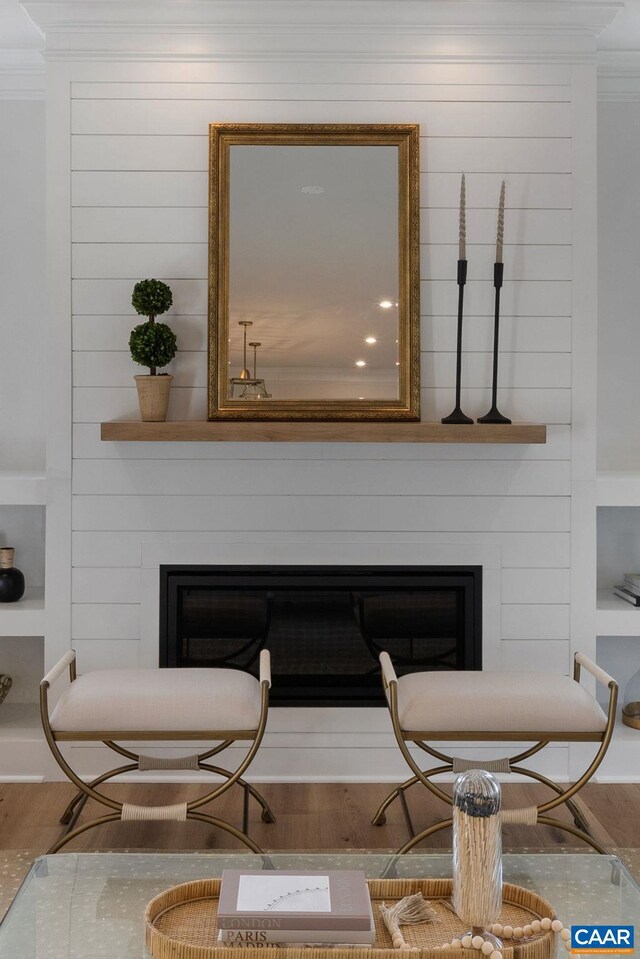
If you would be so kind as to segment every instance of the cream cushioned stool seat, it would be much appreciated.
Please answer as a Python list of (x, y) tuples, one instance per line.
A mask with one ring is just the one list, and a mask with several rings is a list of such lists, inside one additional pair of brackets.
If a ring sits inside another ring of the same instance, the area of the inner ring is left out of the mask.
[(239, 670), (206, 668), (176, 669), (98, 670), (80, 676), (66, 689), (50, 717), (51, 728), (63, 739), (66, 733), (88, 733), (99, 731), (113, 734), (124, 731), (143, 734), (147, 732), (171, 734), (190, 732), (202, 737), (202, 731), (224, 730), (245, 731), (255, 730), (259, 726), (261, 707), (261, 686), (256, 678)]
[[(398, 679), (388, 654), (380, 653), (383, 684), (397, 744), (414, 775), (388, 794), (374, 816), (373, 823), (382, 826), (386, 820), (386, 808), (399, 796), (412, 837), (398, 851), (404, 853), (435, 832), (450, 825), (451, 819), (439, 821), (416, 836), (404, 795), (408, 788), (419, 782), (450, 806), (453, 798), (432, 780), (436, 775), (458, 773), (470, 768), (481, 768), (498, 773), (517, 773), (550, 787), (554, 795), (546, 802), (520, 810), (502, 810), (503, 821), (550, 825), (563, 829), (584, 840), (601, 852), (606, 852), (591, 834), (585, 817), (574, 797), (595, 773), (608, 748), (614, 728), (618, 687), (612, 677), (581, 653), (575, 654), (573, 678), (549, 672), (434, 671), (410, 673)], [(576, 782), (566, 787), (521, 764), (550, 742), (598, 742), (598, 749), (589, 766)], [(471, 752), (475, 741), (484, 746), (502, 742), (520, 743), (517, 754), (498, 759), (457, 757), (442, 751), (447, 742), (463, 742), (465, 750)], [(580, 681), (582, 667), (608, 689), (609, 699), (606, 713)], [(573, 814), (574, 825), (546, 816), (547, 812), (564, 802)], [(409, 744), (418, 748), (438, 760), (439, 765), (423, 770)]]
[[(266, 727), (271, 679), (269, 651), (262, 649), (259, 655), (259, 679), (242, 670), (229, 668), (108, 669), (92, 671), (77, 677), (75, 651), (69, 651), (43, 678), (40, 685), (40, 710), (46, 740), (58, 764), (79, 790), (59, 820), (68, 827), (49, 852), (56, 852), (77, 835), (95, 826), (119, 820), (195, 820), (216, 826), (247, 845), (254, 853), (262, 850), (247, 834), (250, 797), (260, 804), (263, 822), (275, 822), (270, 806), (256, 788), (241, 777), (256, 755)], [(145, 806), (119, 802), (97, 789), (101, 784), (121, 774), (135, 771), (182, 770), (212, 773), (223, 780), (197, 798), (171, 805)], [(63, 741), (99, 742), (129, 761), (87, 783), (72, 767), (58, 744)], [(242, 829), (198, 810), (213, 801), (237, 783), (243, 788)], [(182, 756), (174, 749), (162, 756), (144, 755), (134, 746), (123, 747), (122, 742), (135, 743), (139, 741), (182, 743), (197, 741), (196, 752)], [(246, 747), (234, 771), (209, 763), (209, 759), (238, 741)], [(77, 820), (88, 797), (112, 809), (110, 814), (76, 826)], [(48, 690), (68, 669), (70, 682), (49, 716)]]
[(601, 733), (606, 729), (607, 718), (597, 701), (580, 685), (567, 676), (543, 673), (469, 672), (440, 672), (413, 673), (399, 678), (397, 688), (399, 722), (404, 731), (419, 731), (431, 734), (458, 732), (466, 735), (472, 730), (517, 733), (535, 731), (556, 735), (560, 732)]

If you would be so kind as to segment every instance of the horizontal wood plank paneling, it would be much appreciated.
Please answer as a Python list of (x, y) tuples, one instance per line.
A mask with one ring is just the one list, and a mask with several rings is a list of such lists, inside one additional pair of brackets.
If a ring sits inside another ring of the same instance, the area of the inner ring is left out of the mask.
[[(572, 326), (571, 317), (551, 317), (511, 316), (501, 313), (500, 336), (500, 351), (533, 352), (570, 352), (572, 344)], [(424, 351), (442, 351), (449, 352), (456, 349), (457, 321), (450, 316), (425, 316), (421, 324), (421, 346)], [(463, 344), (465, 353), (484, 350), (493, 335), (493, 316), (475, 316), (465, 312), (463, 331)], [(124, 341), (121, 337), (120, 344)]]
[[(547, 209), (518, 209), (505, 212), (504, 243), (515, 244), (537, 244), (554, 245), (571, 243), (571, 214), (569, 210)], [(458, 209), (452, 208), (422, 209), (421, 214), (421, 243), (450, 242), (458, 237)], [(476, 209), (468, 214), (466, 233), (468, 243), (488, 243), (495, 242), (496, 230), (496, 209)]]
[[(510, 135), (503, 137), (462, 135), (448, 137), (422, 136), (420, 144), (421, 168), (424, 172), (451, 175), (451, 171), (464, 170), (468, 173), (511, 174), (571, 174), (571, 138), (562, 139), (530, 136), (516, 137)], [(157, 171), (208, 172), (208, 138), (205, 131), (195, 136), (179, 136), (171, 134), (160, 136), (125, 135), (75, 134), (72, 138), (72, 169), (103, 171)]]
[[(500, 410), (514, 421), (539, 422), (550, 424), (567, 424), (571, 422), (571, 392), (569, 388), (555, 389), (503, 389), (498, 387), (498, 405)], [(424, 420), (438, 420), (450, 413), (455, 406), (455, 390), (451, 388), (431, 388), (427, 386), (421, 390), (421, 415)], [(490, 407), (490, 390), (488, 385), (486, 389), (476, 389), (462, 388), (461, 393), (461, 405), (466, 414), (474, 418), (484, 415)]]
[[(571, 314), (572, 302), (572, 283), (563, 281), (521, 281), (511, 282), (507, 279), (504, 284), (501, 294), (501, 302), (507, 315), (536, 316), (567, 316)], [(451, 281), (437, 280), (422, 280), (421, 285), (421, 310), (428, 314), (457, 315), (457, 289)], [(471, 315), (493, 315), (495, 307), (495, 291), (491, 280), (476, 282), (467, 286), (465, 296), (465, 304)]]
[[(126, 350), (131, 330), (144, 317), (138, 317), (132, 309), (127, 315), (73, 315), (73, 347), (75, 352), (104, 350), (111, 351)], [(191, 352), (206, 351), (208, 338), (208, 321), (206, 315), (196, 316), (177, 315), (173, 309), (163, 317), (176, 334), (180, 350)]]
[(72, 100), (167, 100), (196, 101), (201, 100), (260, 101), (279, 100), (283, 98), (308, 101), (358, 100), (378, 102), (397, 101), (415, 101), (419, 103), (444, 102), (570, 102), (571, 89), (568, 85), (538, 84), (515, 84), (483, 83), (479, 77), (476, 83), (360, 83), (357, 87), (347, 82), (328, 83), (307, 81), (302, 83), (252, 82), (231, 83), (222, 81), (208, 83), (172, 82), (73, 82), (72, 87)]
[(123, 604), (140, 603), (141, 597), (141, 577), (140, 570), (132, 570), (125, 567), (114, 567), (86, 568), (81, 567), (72, 569), (72, 603), (110, 603)]
[[(207, 210), (205, 205), (201, 207), (117, 207), (99, 206), (74, 208), (72, 215), (73, 237), (75, 243), (207, 243)], [(571, 243), (571, 216), (569, 211), (560, 209), (510, 210), (505, 215), (505, 243), (512, 244), (565, 245)], [(421, 240), (423, 244), (438, 242), (450, 243), (456, 240), (458, 233), (458, 212), (455, 208), (421, 210)], [(467, 226), (467, 243), (489, 244), (496, 239), (496, 212), (491, 209), (477, 209), (469, 218)]]
[[(500, 346), (502, 352), (571, 352), (571, 317), (547, 317), (511, 316), (501, 313)], [(77, 315), (73, 317), (73, 345), (75, 351), (117, 351), (126, 349), (131, 329), (138, 320), (132, 310), (128, 315)], [(450, 352), (455, 350), (457, 323), (451, 316), (423, 316), (421, 320), (421, 344), (423, 352)], [(208, 321), (207, 316), (178, 316), (173, 309), (165, 316), (177, 336), (180, 350), (187, 352), (207, 351)], [(493, 336), (493, 316), (475, 316), (465, 313), (464, 334), (464, 353), (485, 351)]]
[[(524, 280), (570, 280), (572, 272), (571, 246), (567, 245), (544, 245), (504, 244), (505, 270), (505, 283)], [(457, 243), (434, 243), (421, 245), (421, 277), (456, 283), (458, 247)], [(467, 244), (467, 257), (468, 261), (467, 282), (492, 280), (495, 257), (495, 243)]]
[[(334, 544), (338, 558), (344, 542), (371, 543), (371, 563), (378, 559), (387, 542), (430, 542), (430, 534), (421, 532), (407, 532), (393, 535), (384, 531), (366, 532), (351, 530), (340, 532), (321, 530), (310, 533), (303, 531), (288, 531), (284, 538), (281, 531), (242, 530), (226, 531), (135, 531), (119, 530), (115, 531), (77, 531), (72, 533), (74, 564), (79, 567), (97, 568), (106, 565), (140, 569), (142, 546), (151, 543), (199, 544), (208, 546), (212, 543), (244, 543), (271, 546), (284, 540), (299, 547), (300, 563), (306, 562), (309, 543), (324, 542)], [(463, 551), (470, 545), (491, 545), (501, 547), (504, 568), (545, 568), (570, 567), (570, 533), (529, 532), (520, 530), (516, 532), (464, 531), (447, 531), (446, 543), (460, 546)]]
[[(521, 281), (511, 282), (507, 280), (502, 291), (502, 299), (505, 315), (538, 316), (568, 316), (571, 312), (571, 283), (567, 281)], [(90, 315), (105, 314), (131, 314), (131, 292), (137, 277), (129, 279), (77, 279), (72, 282), (73, 313)], [(173, 293), (173, 308), (177, 313), (192, 314), (205, 314), (207, 310), (207, 282), (202, 279), (180, 279), (164, 275), (158, 277), (170, 283)], [(423, 313), (434, 315), (456, 315), (457, 307), (456, 285), (447, 280), (422, 280), (421, 285), (421, 305)], [(470, 315), (494, 315), (494, 288), (490, 280), (469, 284), (465, 298)]]
[(114, 663), (121, 669), (139, 669), (140, 641), (112, 639), (105, 640), (77, 639), (72, 640), (72, 648), (76, 650), (78, 670), (80, 674), (93, 670), (114, 668)]
[[(516, 421), (566, 425), (571, 422), (571, 392), (570, 388), (552, 389), (523, 389), (499, 390), (499, 404), (510, 418)], [(99, 423), (106, 420), (139, 419), (139, 410), (136, 389), (132, 387), (74, 387), (74, 420), (78, 423)], [(169, 405), (169, 419), (178, 420), (198, 419), (207, 419), (207, 390), (203, 388), (172, 387)], [(454, 406), (455, 390), (451, 387), (436, 388), (426, 386), (421, 391), (422, 415), (423, 420), (438, 420), (450, 413)], [(471, 416), (480, 416), (487, 412), (490, 404), (490, 386), (483, 389), (462, 389), (462, 407)]]
[(569, 493), (569, 463), (561, 461), (537, 462), (501, 461), (477, 462), (471, 472), (466, 461), (426, 462), (396, 462), (327, 460), (321, 462), (262, 460), (256, 470), (249, 464), (239, 471), (235, 462), (208, 460), (199, 462), (197, 470), (186, 471), (181, 461), (169, 459), (163, 461), (129, 460), (125, 462), (90, 460), (80, 461), (75, 465), (73, 491), (78, 494), (205, 496), (215, 489), (217, 495), (324, 495), (328, 489), (339, 489), (342, 495), (394, 495), (400, 489), (403, 496), (437, 495), (514, 496), (526, 495), (555, 496)]
[(293, 460), (312, 461), (325, 459), (355, 461), (362, 459), (374, 461), (459, 461), (480, 460), (565, 461), (570, 459), (570, 426), (551, 426), (547, 428), (547, 441), (545, 445), (534, 444), (522, 446), (483, 444), (448, 444), (444, 445), (418, 444), (359, 443), (355, 444), (333, 443), (222, 443), (200, 442), (181, 443), (145, 442), (108, 443), (100, 441), (100, 427), (98, 423), (75, 423), (73, 433), (74, 455), (76, 464), (82, 459), (151, 460), (208, 460)]
[[(510, 353), (503, 354), (500, 363), (500, 381), (503, 389), (569, 387), (571, 383), (571, 356), (567, 353)], [(83, 351), (75, 354), (73, 368), (74, 387), (127, 387), (131, 385), (131, 377), (139, 370), (133, 365), (129, 352)], [(206, 352), (181, 352), (165, 369), (175, 376), (174, 387), (198, 387), (206, 389), (208, 372)], [(455, 386), (455, 353), (422, 353), (422, 383), (438, 387)], [(493, 355), (487, 351), (492, 342), (489, 338), (485, 344), (485, 352), (477, 352), (465, 355), (463, 365), (463, 381), (469, 388), (490, 386)], [(261, 368), (267, 379), (273, 380), (278, 377), (266, 365)]]
[(145, 207), (206, 207), (208, 203), (208, 175), (206, 171), (198, 172), (170, 171), (157, 172), (149, 171), (135, 172), (118, 170), (114, 171), (77, 171), (72, 173), (72, 206)]
[(206, 174), (208, 169), (208, 138), (205, 132), (199, 136), (184, 137), (171, 135), (159, 137), (151, 137), (136, 135), (74, 135), (71, 139), (71, 170), (112, 171), (118, 174), (122, 171), (141, 171), (202, 172)]
[(568, 639), (570, 634), (570, 605), (546, 605), (537, 603), (525, 605), (502, 605), (502, 639), (529, 640)]
[[(500, 355), (499, 362), (500, 385), (503, 390), (527, 388), (537, 389), (571, 387), (571, 355), (567, 353), (524, 353), (510, 352)], [(422, 383), (436, 387), (455, 386), (456, 353), (426, 352), (422, 354)], [(479, 388), (491, 386), (493, 354), (488, 352), (476, 352), (464, 355), (462, 366), (462, 380), (468, 388)], [(485, 349), (492, 347), (492, 338), (485, 342)]]
[(502, 576), (502, 604), (531, 604), (538, 603), (551, 604), (555, 603), (566, 604), (570, 602), (570, 577), (568, 569), (504, 569)]
[[(335, 101), (295, 101), (280, 99), (270, 104), (270, 122), (306, 123), (325, 122), (329, 111), (334, 123), (353, 122), (354, 112), (362, 123), (425, 123), (421, 133), (430, 137), (459, 135), (493, 137), (528, 137), (534, 128), (540, 137), (564, 138), (570, 126), (571, 108), (569, 103), (528, 102), (525, 110), (519, 102), (484, 102), (480, 110), (475, 102), (431, 102), (419, 108), (412, 102), (379, 103), (354, 99)], [(132, 135), (197, 135), (207, 130), (210, 123), (241, 122), (256, 122), (256, 106), (249, 101), (181, 101), (165, 100), (153, 101), (119, 99), (115, 100), (72, 100), (71, 119), (71, 134)]]
[[(337, 562), (347, 543), (369, 543), (374, 563), (383, 556), (385, 543), (444, 541), (464, 556), (471, 548), (499, 547), (502, 570), (489, 570), (501, 595), (502, 617), (490, 610), (490, 643), (502, 637), (501, 650), (487, 657), (507, 670), (539, 666), (540, 655), (551, 669), (564, 672), (568, 665), (572, 344), (572, 171), (571, 70), (559, 64), (334, 63), (336, 64), (263, 62), (249, 82), (242, 63), (182, 64), (179, 75), (170, 66), (128, 64), (120, 82), (73, 81), (71, 111), (74, 433), (73, 516), (73, 637), (85, 668), (139, 664), (142, 549), (217, 544), (252, 544), (259, 556), (291, 543), (303, 563), (312, 543), (334, 544)], [(180, 351), (168, 370), (175, 375), (168, 416), (173, 419), (205, 419), (207, 406), (208, 122), (420, 122), (421, 212), (422, 418), (436, 420), (450, 412), (454, 404), (459, 171), (467, 172), (468, 285), (466, 290), (462, 406), (475, 417), (489, 408), (494, 296), (492, 277), (497, 201), (501, 178), (507, 179), (505, 275), (502, 303), (499, 407), (514, 420), (550, 423), (546, 446), (510, 447), (338, 444), (101, 443), (97, 423), (111, 419), (139, 419), (127, 336), (137, 321), (130, 302), (133, 283), (147, 275), (168, 281), (175, 301), (166, 318), (178, 335)]]
[(206, 281), (208, 273), (208, 249), (206, 244), (194, 243), (189, 244), (171, 243), (110, 243), (74, 244), (72, 255), (72, 270), (74, 278), (110, 279), (129, 278), (133, 287), (134, 278), (140, 276), (162, 276), (174, 279), (198, 279)]
[[(72, 206), (148, 206), (152, 207), (179, 206), (208, 206), (208, 172), (162, 171), (91, 171), (77, 170), (72, 175)], [(506, 209), (569, 209), (571, 205), (571, 177), (567, 174), (534, 174), (511, 173), (508, 177)], [(420, 199), (422, 207), (448, 207), (457, 208), (460, 188), (460, 173), (422, 172), (420, 179)], [(469, 211), (481, 208), (495, 209), (500, 183), (500, 174), (492, 173), (470, 173), (467, 183), (467, 203)]]
[(79, 207), (72, 210), (72, 230), (74, 243), (94, 242), (103, 243), (161, 243), (165, 242), (187, 244), (207, 242), (207, 208), (139, 208)]
[(309, 496), (141, 496), (75, 496), (73, 507), (73, 530), (138, 530), (142, 531), (251, 530), (360, 530), (501, 531), (560, 532), (569, 531), (569, 497), (558, 496), (528, 497), (374, 496), (344, 496), (337, 492), (333, 495)]
[(138, 639), (140, 634), (140, 606), (136, 604), (120, 604), (113, 602), (107, 603), (81, 603), (72, 605), (72, 639), (103, 640), (129, 640)]
[[(541, 174), (508, 172), (506, 179), (506, 209), (570, 209), (572, 205), (571, 177), (567, 174)], [(422, 207), (443, 207), (458, 208), (460, 187), (460, 172), (430, 172), (427, 165), (427, 171), (420, 175), (420, 199)], [(466, 199), (470, 218), (475, 215), (475, 210), (481, 208), (496, 209), (497, 202), (496, 189), (500, 189), (501, 175), (495, 172), (485, 173), (472, 172), (466, 178)]]
[[(176, 278), (193, 278), (206, 279), (208, 272), (208, 248), (206, 243), (197, 244), (106, 242), (102, 243), (76, 243), (73, 248), (72, 269), (74, 278), (128, 278), (153, 274)], [(505, 244), (504, 251), (508, 281), (525, 280), (569, 280), (571, 276), (571, 246), (521, 245)], [(444, 280), (455, 283), (456, 277), (458, 246), (452, 243), (426, 244), (421, 247), (421, 275), (425, 278)], [(492, 278), (495, 255), (495, 244), (468, 244), (468, 282)]]
[(523, 640), (519, 641), (503, 640), (501, 645), (502, 655), (502, 669), (509, 672), (538, 671), (543, 667), (551, 673), (557, 673), (569, 675), (571, 673), (570, 646), (568, 640), (552, 640), (536, 639), (531, 641)]

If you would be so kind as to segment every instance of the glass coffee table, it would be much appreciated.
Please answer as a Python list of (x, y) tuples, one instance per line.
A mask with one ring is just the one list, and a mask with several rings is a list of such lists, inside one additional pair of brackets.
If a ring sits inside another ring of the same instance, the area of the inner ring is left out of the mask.
[[(451, 875), (451, 854), (409, 854), (401, 857), (377, 853), (338, 853), (330, 854), (282, 853), (260, 856), (249, 853), (220, 854), (86, 853), (45, 856), (35, 861), (0, 927), (0, 958), (7, 959), (143, 959), (148, 955), (144, 946), (143, 917), (146, 905), (157, 893), (173, 885), (195, 879), (220, 876), (225, 868), (264, 869), (363, 869), (368, 877), (445, 877)], [(636, 924), (640, 935), (640, 888), (617, 858), (592, 854), (508, 854), (504, 856), (504, 879), (538, 892), (550, 901), (565, 924)]]

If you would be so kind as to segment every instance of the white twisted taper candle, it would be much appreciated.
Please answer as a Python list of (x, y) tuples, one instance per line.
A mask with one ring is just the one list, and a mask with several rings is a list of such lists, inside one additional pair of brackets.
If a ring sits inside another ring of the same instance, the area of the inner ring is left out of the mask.
[(459, 260), (466, 260), (466, 204), (465, 181), (465, 174), (462, 172), (460, 191), (459, 227)]
[(498, 215), (497, 228), (496, 259), (496, 263), (502, 263), (503, 259), (504, 220), (505, 188), (505, 182), (503, 179), (501, 186)]

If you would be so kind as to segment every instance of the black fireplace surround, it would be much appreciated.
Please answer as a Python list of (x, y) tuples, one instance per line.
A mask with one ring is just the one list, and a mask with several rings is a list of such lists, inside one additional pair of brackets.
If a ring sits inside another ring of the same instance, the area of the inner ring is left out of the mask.
[(380, 705), (383, 701), (378, 660), (380, 650), (389, 651), (399, 676), (412, 671), (482, 669), (482, 568), (478, 566), (247, 566), (160, 566), (160, 667), (224, 667), (245, 669), (257, 676), (260, 649), (269, 648), (272, 659), (272, 705), (333, 705), (337, 706)]

